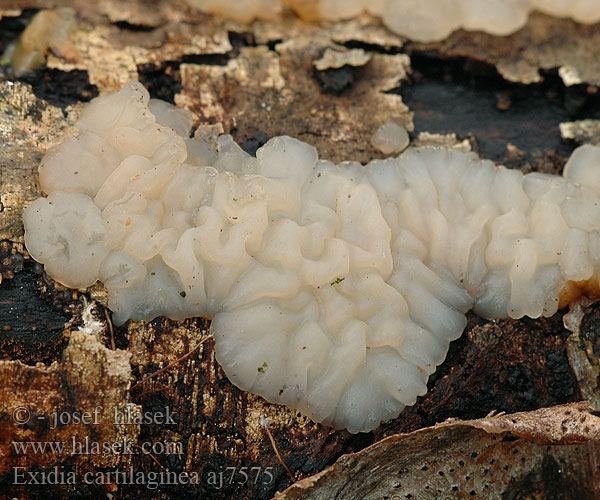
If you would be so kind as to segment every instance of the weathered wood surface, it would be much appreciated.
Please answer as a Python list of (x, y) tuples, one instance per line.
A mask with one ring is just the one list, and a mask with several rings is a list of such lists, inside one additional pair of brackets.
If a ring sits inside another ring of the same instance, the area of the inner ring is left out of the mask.
[[(470, 314), (466, 333), (451, 346), (448, 358), (429, 381), (430, 392), (397, 418), (371, 433), (355, 435), (324, 428), (283, 407), (270, 404), (231, 385), (216, 362), (208, 323), (200, 318), (179, 322), (163, 319), (111, 329), (101, 287), (86, 291), (68, 291), (45, 276), (23, 249), (22, 209), (41, 193), (35, 177), (38, 160), (72, 126), (82, 102), (138, 77), (152, 93), (193, 111), (199, 135), (229, 132), (249, 151), (255, 150), (267, 137), (287, 133), (317, 146), (323, 158), (365, 161), (381, 155), (370, 146), (369, 137), (383, 121), (395, 120), (407, 126), (416, 141), (420, 132), (456, 133), (458, 138), (434, 136), (433, 141), (459, 143), (516, 169), (559, 172), (575, 143), (561, 141), (559, 123), (600, 116), (596, 87), (600, 73), (595, 55), (598, 29), (536, 15), (523, 31), (505, 39), (461, 32), (438, 45), (407, 44), (370, 17), (319, 26), (303, 23), (288, 15), (280, 22), (258, 22), (246, 27), (193, 12), (178, 0), (134, 1), (58, 2), (76, 7), (81, 28), (74, 38), (75, 52), (49, 55), (48, 67), (16, 82), (7, 73), (0, 81), (0, 241), (0, 496), (7, 498), (71, 497), (160, 498), (268, 499), (291, 484), (263, 426), (264, 417), (283, 459), (302, 484), (289, 490), (282, 498), (332, 498), (305, 487), (308, 482), (344, 498), (359, 498), (364, 481), (352, 480), (347, 464), (357, 459), (363, 473), (389, 486), (393, 473), (401, 486), (389, 498), (439, 498), (439, 487), (448, 498), (471, 498), (471, 491), (494, 498), (538, 498), (548, 491), (567, 499), (573, 490), (599, 493), (597, 417), (584, 406), (567, 407), (586, 419), (571, 419), (551, 446), (510, 426), (501, 429), (471, 422), (411, 433), (452, 417), (472, 421), (494, 411), (529, 411), (582, 400), (582, 395), (567, 355), (568, 332), (562, 322), (563, 311), (549, 319), (489, 322)], [(16, 453), (12, 441), (67, 441), (74, 435), (95, 443), (117, 442), (124, 432), (134, 443), (135, 454)], [(147, 474), (167, 471), (199, 473), (199, 485), (116, 484), (107, 476), (85, 485), (86, 472), (129, 469)], [(0, 50), (23, 29), (33, 10), (58, 3), (32, 0), (1, 0)], [(363, 66), (317, 72), (312, 64), (328, 47), (364, 49), (372, 58)], [(77, 485), (14, 485), (16, 465), (27, 471), (73, 471)], [(170, 410), (173, 422), (135, 423), (122, 429), (110, 424), (111, 411), (127, 407), (156, 417)], [(322, 471), (345, 453), (385, 449), (392, 440), (404, 450), (383, 474), (373, 472), (389, 460), (385, 453), (347, 457), (317, 479), (305, 479)], [(102, 406), (97, 423), (66, 423), (54, 429), (48, 423), (54, 414), (78, 415)], [(478, 454), (442, 488), (439, 472), (472, 453)], [(523, 416), (533, 428), (562, 413), (552, 410)], [(577, 69), (581, 82), (565, 87), (565, 66)], [(23, 426), (15, 421), (17, 407), (30, 411), (30, 422)], [(160, 443), (181, 443), (180, 453), (160, 453)], [(494, 462), (479, 460), (484, 449), (494, 449)], [(539, 67), (544, 80), (533, 85), (505, 81), (531, 82)], [(159, 444), (152, 454), (140, 452), (144, 443)], [(438, 457), (440, 435), (449, 452)], [(242, 466), (250, 479), (243, 485)], [(575, 432), (578, 446), (567, 439)]]

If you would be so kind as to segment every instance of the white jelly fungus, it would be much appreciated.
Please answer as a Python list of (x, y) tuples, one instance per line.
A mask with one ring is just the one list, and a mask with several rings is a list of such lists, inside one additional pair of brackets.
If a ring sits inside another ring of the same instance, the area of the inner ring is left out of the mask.
[(241, 150), (229, 136), (220, 136), (218, 152), (188, 137), (192, 121), (189, 112), (151, 99), (142, 84), (131, 82), (120, 91), (93, 100), (82, 110), (77, 126), (79, 132), (48, 152), (39, 169), (41, 186), (48, 196), (35, 201), (24, 211), (25, 239), (28, 250), (53, 278), (69, 287), (85, 287), (101, 280), (107, 290), (114, 321), (149, 320), (161, 315), (176, 319), (197, 316), (211, 317), (217, 359), (234, 385), (298, 409), (316, 421), (355, 432), (371, 430), (425, 393), (428, 378), (445, 358), (450, 342), (460, 336), (466, 324), (465, 313), (471, 308), (486, 318), (551, 316), (558, 310), (560, 294), (577, 282), (596, 283), (600, 261), (600, 148), (587, 146), (575, 152), (563, 177), (510, 170), (463, 151), (431, 148), (408, 149), (398, 157), (373, 161), (364, 167), (351, 161), (338, 165), (319, 159), (314, 147), (289, 137), (273, 137), (252, 157)]

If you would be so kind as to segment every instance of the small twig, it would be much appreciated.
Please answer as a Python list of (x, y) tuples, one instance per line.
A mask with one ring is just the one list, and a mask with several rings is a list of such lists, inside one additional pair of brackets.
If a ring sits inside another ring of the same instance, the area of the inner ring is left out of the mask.
[(160, 467), (164, 469), (165, 468), (152, 453), (148, 452), (143, 450), (141, 446), (137, 444), (134, 445), (139, 449), (142, 450), (143, 454), (148, 456)]
[(200, 341), (197, 346), (187, 353), (168, 365), (157, 371), (150, 374), (132, 386), (131, 388), (132, 392), (135, 388), (149, 380), (161, 374), (175, 366), (196, 352), (200, 347), (209, 337), (206, 337)]
[(116, 350), (115, 342), (114, 337), (114, 331), (111, 319), (109, 314), (107, 310), (105, 308), (104, 310), (105, 316), (106, 318), (110, 333), (111, 345), (112, 350)]
[(153, 389), (146, 390), (140, 393), (135, 397), (140, 398), (156, 392), (167, 391), (171, 388), (163, 384), (158, 383), (159, 387), (151, 388)]
[(261, 416), (261, 423), (266, 430), (268, 436), (270, 440), (272, 446), (279, 461), (284, 468), (294, 484), (296, 479), (288, 467), (285, 463), (280, 454), (277, 447), (273, 436), (268, 426), (268, 420), (266, 417), (263, 424), (262, 420), (263, 420)]

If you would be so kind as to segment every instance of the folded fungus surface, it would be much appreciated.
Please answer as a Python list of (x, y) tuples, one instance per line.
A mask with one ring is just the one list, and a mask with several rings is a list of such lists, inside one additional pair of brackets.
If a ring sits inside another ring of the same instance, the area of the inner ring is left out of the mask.
[(26, 248), (54, 279), (70, 287), (86, 287), (100, 280), (107, 289), (114, 321), (149, 320), (161, 315), (176, 319), (198, 316), (211, 317), (217, 358), (233, 384), (269, 399), (298, 409), (316, 421), (355, 432), (367, 431), (392, 418), (426, 392), (426, 381), (445, 357), (450, 342), (460, 336), (466, 324), (465, 313), (471, 308), (486, 318), (550, 316), (581, 288), (596, 290), (600, 258), (600, 148), (585, 146), (574, 153), (562, 177), (510, 170), (462, 151), (431, 148), (409, 148), (402, 155), (361, 165), (350, 161), (335, 165), (319, 158), (314, 147), (289, 137), (273, 137), (251, 157), (228, 136), (220, 136), (216, 152), (209, 144), (188, 138), (192, 122), (189, 112), (150, 98), (142, 85), (132, 81), (120, 91), (95, 99), (82, 110), (77, 126), (78, 132), (47, 153), (39, 167), (40, 183), (47, 196), (34, 201), (24, 213)]
[(281, 13), (284, 4), (290, 5), (298, 15), (309, 20), (334, 20), (350, 18), (366, 12), (381, 18), (384, 24), (393, 31), (414, 40), (426, 42), (445, 39), (451, 32), (460, 29), (483, 31), (502, 37), (518, 30), (524, 26), (531, 11), (537, 10), (553, 16), (572, 18), (580, 23), (591, 24), (600, 21), (600, 3), (596, 0), (274, 0), (186, 0), (190, 5), (203, 11), (231, 18), (241, 22), (249, 22), (256, 18), (269, 19), (276, 17)]

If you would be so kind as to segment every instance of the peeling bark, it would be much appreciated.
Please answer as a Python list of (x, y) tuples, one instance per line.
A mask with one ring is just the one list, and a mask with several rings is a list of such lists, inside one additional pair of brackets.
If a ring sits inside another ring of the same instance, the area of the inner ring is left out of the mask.
[[(42, 193), (35, 177), (40, 158), (69, 131), (83, 102), (121, 86), (129, 78), (139, 78), (154, 95), (190, 109), (196, 118), (196, 134), (208, 137), (227, 131), (251, 153), (270, 136), (288, 133), (316, 146), (327, 159), (367, 161), (381, 155), (370, 145), (370, 137), (382, 123), (394, 120), (413, 132), (414, 142), (447, 144), (478, 151), (513, 168), (559, 172), (573, 145), (561, 143), (558, 122), (600, 114), (592, 86), (598, 82), (596, 59), (598, 29), (535, 14), (526, 28), (508, 38), (461, 32), (438, 44), (408, 45), (369, 16), (320, 26), (303, 22), (287, 14), (279, 21), (262, 21), (246, 26), (194, 12), (181, 0), (105, 0), (98, 2), (75, 0), (58, 3), (75, 7), (80, 25), (70, 54), (49, 54), (46, 68), (16, 82), (6, 73), (0, 79), (0, 448), (0, 498), (33, 498), (73, 496), (135, 498), (269, 499), (292, 484), (264, 428), (265, 418), (280, 454), (299, 482), (277, 498), (378, 498), (411, 495), (415, 498), (463, 497), (518, 498), (576, 493), (583, 498), (598, 496), (598, 418), (583, 403), (555, 407), (583, 399), (576, 375), (569, 364), (568, 332), (562, 324), (563, 310), (550, 319), (489, 322), (470, 314), (466, 333), (451, 346), (448, 358), (429, 381), (429, 392), (396, 419), (365, 435), (327, 429), (284, 407), (272, 405), (231, 385), (215, 360), (208, 322), (200, 317), (179, 322), (161, 319), (112, 327), (102, 285), (79, 291), (66, 289), (49, 279), (23, 248), (22, 210)], [(145, 443), (180, 443), (181, 453), (91, 454), (15, 454), (12, 441), (69, 441), (73, 436), (96, 443), (114, 443), (126, 435), (138, 448)], [(199, 485), (163, 484), (152, 490), (144, 484), (83, 484), (85, 472), (130, 470), (147, 474), (168, 471), (198, 473)], [(0, 50), (32, 12), (55, 3), (43, 0), (5, 0), (0, 8)], [(14, 486), (14, 466), (23, 466), (27, 472), (51, 471), (55, 466), (77, 474), (75, 485)], [(364, 49), (363, 64), (317, 70), (313, 64), (328, 50)], [(519, 82), (535, 81), (538, 69), (570, 64), (583, 83), (566, 87), (568, 72), (535, 86), (513, 85), (494, 73)], [(110, 418), (115, 409), (145, 412), (152, 417), (170, 411), (174, 422), (115, 426)], [(70, 416), (99, 407), (104, 407), (98, 424), (67, 424), (51, 429), (47, 419), (58, 411)], [(16, 424), (13, 411), (20, 406), (31, 411), (31, 425)], [(482, 418), (493, 411), (526, 412), (518, 415)], [(507, 145), (509, 133), (516, 130), (521, 142)], [(243, 485), (242, 466), (250, 477)]]

